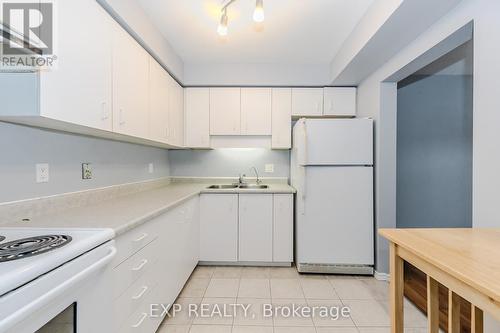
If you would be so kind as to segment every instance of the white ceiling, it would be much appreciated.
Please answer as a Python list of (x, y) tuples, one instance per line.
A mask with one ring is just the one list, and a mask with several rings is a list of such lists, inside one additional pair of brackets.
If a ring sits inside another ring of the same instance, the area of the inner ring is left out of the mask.
[(219, 37), (216, 31), (220, 16), (221, 0), (138, 0), (153, 22), (162, 33), (186, 64), (240, 64), (244, 63), (259, 64), (329, 64), (345, 40), (374, 0), (264, 0), (265, 18), (264, 24), (258, 25), (251, 20), (256, 0), (238, 0), (229, 7), (229, 32), (226, 38)]

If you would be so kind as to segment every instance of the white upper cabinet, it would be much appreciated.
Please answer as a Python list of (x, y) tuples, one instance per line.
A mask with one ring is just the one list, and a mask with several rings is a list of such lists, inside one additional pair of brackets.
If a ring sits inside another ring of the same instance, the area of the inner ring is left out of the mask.
[(149, 117), (148, 113), (149, 109), (148, 105), (149, 95), (148, 91), (149, 85), (149, 54), (125, 31), (116, 24), (114, 31), (113, 50), (113, 131), (119, 133), (144, 138), (148, 137)]
[(305, 117), (310, 116), (323, 116), (323, 88), (292, 88), (292, 116), (303, 116)]
[(185, 102), (184, 100), (185, 112), (185, 146), (195, 148), (210, 148), (210, 99), (209, 88), (186, 88), (184, 91)]
[(210, 135), (240, 135), (241, 107), (241, 88), (210, 88)]
[(328, 87), (324, 89), (324, 116), (343, 116), (352, 117), (356, 116), (356, 88), (352, 87)]
[(291, 88), (272, 88), (272, 149), (287, 149), (291, 148), (291, 120), (292, 98)]
[(271, 135), (272, 129), (272, 105), (271, 88), (241, 88), (241, 135)]
[(175, 81), (172, 79), (170, 79), (171, 84), (169, 100), (169, 143), (175, 146), (182, 147), (184, 144), (184, 92), (182, 87)]
[[(104, 130), (112, 131), (112, 88), (111, 75), (112, 71), (111, 58), (111, 35), (114, 22), (96, 1), (76, 0), (74, 1), (61, 1), (58, 5), (58, 41), (59, 45), (57, 51), (58, 61), (57, 68), (40, 72), (40, 114), (44, 117)], [(88, 24), (88, 17), (92, 17), (92, 24)]]
[(150, 110), (149, 125), (149, 135), (152, 140), (168, 143), (169, 135), (169, 91), (171, 87), (170, 81), (171, 80), (167, 72), (150, 56), (150, 73), (149, 106)]

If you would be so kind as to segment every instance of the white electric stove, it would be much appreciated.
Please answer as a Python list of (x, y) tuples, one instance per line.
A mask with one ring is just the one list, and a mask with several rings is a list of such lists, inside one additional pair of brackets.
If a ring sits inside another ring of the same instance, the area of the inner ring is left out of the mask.
[[(106, 306), (112, 282), (109, 275), (109, 265), (116, 253), (113, 240), (114, 232), (110, 229), (83, 229), (69, 228), (65, 229), (31, 228), (0, 228), (0, 333), (9, 332), (26, 333), (55, 331), (53, 327), (60, 328), (64, 323), (67, 327), (63, 332), (103, 332), (108, 326), (107, 321)], [(57, 317), (64, 317), (60, 322)]]

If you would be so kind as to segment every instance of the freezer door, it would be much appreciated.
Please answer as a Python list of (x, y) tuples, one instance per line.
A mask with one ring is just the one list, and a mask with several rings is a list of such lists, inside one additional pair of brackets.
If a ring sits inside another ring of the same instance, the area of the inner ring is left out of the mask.
[(303, 190), (302, 209), (297, 212), (296, 226), (297, 248), (297, 260), (300, 263), (374, 265), (374, 234), (373, 211), (373, 167), (342, 167), (318, 166), (305, 168), (305, 181)]
[(305, 147), (303, 148), (304, 158), (300, 160), (303, 165), (373, 165), (373, 121), (370, 119), (306, 119), (304, 125)]

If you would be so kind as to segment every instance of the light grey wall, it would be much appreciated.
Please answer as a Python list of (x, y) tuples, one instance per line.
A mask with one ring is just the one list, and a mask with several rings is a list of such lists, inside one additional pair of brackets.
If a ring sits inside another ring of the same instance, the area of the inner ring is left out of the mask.
[[(143, 146), (44, 130), (4, 123), (0, 122), (0, 202), (4, 202), (56, 194), (163, 177), (169, 175), (168, 151), (162, 149)], [(49, 163), (50, 179), (48, 183), (35, 183), (35, 163)], [(92, 180), (81, 180), (81, 164), (85, 162), (92, 163), (94, 176)], [(148, 173), (148, 165), (151, 161), (154, 165), (154, 173)]]
[(397, 138), (397, 182), (396, 223), (398, 228), (467, 227), (472, 227), (472, 75), (436, 75), (428, 76), (414, 75), (400, 82), (398, 92)]
[[(226, 149), (204, 150), (170, 151), (169, 154), (171, 176), (224, 177), (237, 177), (239, 173), (244, 173), (248, 175), (254, 175), (248, 168), (255, 166), (258, 170), (260, 175), (264, 177), (289, 177), (290, 169), (290, 155), (289, 151), (283, 151), (255, 148), (250, 149), (224, 148)], [(264, 173), (265, 164), (274, 164), (274, 173)]]

